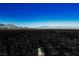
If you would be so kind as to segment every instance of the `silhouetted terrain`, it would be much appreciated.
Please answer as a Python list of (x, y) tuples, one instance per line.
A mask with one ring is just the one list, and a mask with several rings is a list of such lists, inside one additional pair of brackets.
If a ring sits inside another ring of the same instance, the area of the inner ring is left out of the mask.
[(0, 30), (0, 55), (5, 56), (37, 56), (38, 54), (38, 50), (36, 49), (41, 48), (42, 48), (42, 50), (44, 53), (44, 55), (49, 56), (79, 56), (79, 30), (62, 30), (64, 29), (60, 30), (48, 30), (42, 29), (44, 30), (38, 30), (32, 29), (30, 30)]

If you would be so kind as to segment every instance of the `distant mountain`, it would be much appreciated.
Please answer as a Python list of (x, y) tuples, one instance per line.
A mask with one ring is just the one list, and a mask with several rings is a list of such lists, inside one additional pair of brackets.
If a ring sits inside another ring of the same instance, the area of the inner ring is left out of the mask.
[(41, 26), (36, 28), (40, 29), (51, 29), (53, 27), (51, 26)]
[(15, 25), (11, 24), (1, 24), (0, 22), (0, 29), (79, 29), (79, 27), (66, 26), (42, 26), (34, 28), (24, 27), (19, 27)]
[(78, 27), (66, 26), (39, 26), (41, 27), (37, 27), (37, 29), (79, 29)]
[(22, 27), (19, 27), (12, 24), (0, 24), (0, 29), (22, 29)]
[(5, 25), (0, 23), (0, 26), (5, 26)]

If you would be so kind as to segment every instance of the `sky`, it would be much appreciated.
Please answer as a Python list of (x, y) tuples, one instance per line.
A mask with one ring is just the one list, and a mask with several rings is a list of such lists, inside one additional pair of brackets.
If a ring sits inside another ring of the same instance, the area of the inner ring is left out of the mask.
[(12, 24), (23, 27), (31, 27), (46, 26), (68, 26), (79, 27), (79, 4), (77, 3), (0, 3), (0, 23), (7, 24)]

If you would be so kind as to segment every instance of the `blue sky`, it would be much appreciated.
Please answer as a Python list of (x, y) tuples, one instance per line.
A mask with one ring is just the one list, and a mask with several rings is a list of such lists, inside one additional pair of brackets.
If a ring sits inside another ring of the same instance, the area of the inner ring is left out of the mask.
[(79, 27), (79, 4), (73, 3), (75, 4), (71, 3), (34, 3), (36, 4), (32, 3), (21, 3), (17, 4), (19, 3), (13, 4), (15, 3), (11, 3), (7, 4), (9, 3), (3, 4), (0, 3), (0, 23), (8, 24), (8, 23), (20, 26), (21, 26), (25, 27), (23, 26), (31, 27), (46, 26), (72, 26)]

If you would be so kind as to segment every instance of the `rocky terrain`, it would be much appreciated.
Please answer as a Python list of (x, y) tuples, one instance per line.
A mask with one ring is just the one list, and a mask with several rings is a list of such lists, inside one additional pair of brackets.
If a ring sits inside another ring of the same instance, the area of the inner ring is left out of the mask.
[(34, 29), (28, 30), (30, 29), (26, 30), (22, 30), (22, 29), (20, 30), (0, 30), (0, 55), (5, 56), (38, 56), (38, 54), (41, 54), (37, 51), (42, 51), (43, 54), (41, 55), (48, 56), (79, 56), (79, 30), (71, 30), (73, 29), (69, 30), (62, 30), (64, 29), (60, 30), (54, 30), (56, 29), (52, 30), (49, 29), (47, 30), (39, 29), (41, 30)]

